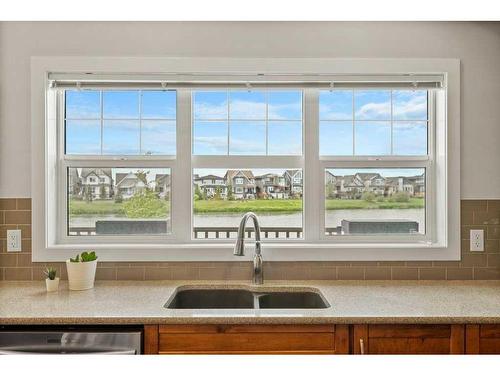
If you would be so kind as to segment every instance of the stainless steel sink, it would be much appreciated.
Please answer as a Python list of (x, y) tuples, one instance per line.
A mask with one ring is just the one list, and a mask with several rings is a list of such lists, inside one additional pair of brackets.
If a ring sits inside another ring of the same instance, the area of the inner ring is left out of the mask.
[(254, 295), (251, 291), (236, 289), (188, 289), (186, 290), (177, 291), (171, 300), (167, 303), (166, 307), (173, 309), (253, 309), (255, 301)]
[(273, 291), (238, 289), (216, 289), (189, 287), (181, 287), (176, 291), (165, 305), (166, 308), (173, 309), (319, 309), (331, 307), (326, 300), (319, 292), (313, 291), (288, 291), (284, 292), (272, 290)]
[(329, 307), (329, 305), (323, 297), (319, 293), (313, 292), (274, 292), (259, 296), (259, 309), (320, 309)]

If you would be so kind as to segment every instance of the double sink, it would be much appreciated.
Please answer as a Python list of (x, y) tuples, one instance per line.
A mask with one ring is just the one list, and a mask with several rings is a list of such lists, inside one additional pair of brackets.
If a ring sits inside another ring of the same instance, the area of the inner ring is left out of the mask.
[(307, 290), (292, 290), (280, 291), (272, 290), (268, 291), (262, 290), (253, 290), (241, 288), (208, 288), (188, 286), (178, 288), (165, 305), (166, 308), (173, 309), (319, 309), (331, 307), (319, 291)]

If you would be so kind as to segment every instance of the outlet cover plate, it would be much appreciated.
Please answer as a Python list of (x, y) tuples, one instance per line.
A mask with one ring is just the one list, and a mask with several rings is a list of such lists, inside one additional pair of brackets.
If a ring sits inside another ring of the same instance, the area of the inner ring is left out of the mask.
[(7, 252), (20, 252), (21, 250), (21, 230), (7, 230)]
[(473, 252), (480, 252), (484, 251), (484, 230), (470, 230), (470, 251)]

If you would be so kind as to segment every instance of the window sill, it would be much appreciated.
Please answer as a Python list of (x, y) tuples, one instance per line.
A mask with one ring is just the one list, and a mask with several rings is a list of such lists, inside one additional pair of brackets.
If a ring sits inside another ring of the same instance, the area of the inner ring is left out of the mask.
[[(434, 260), (439, 261), (460, 260), (460, 248), (437, 243), (372, 243), (354, 244), (310, 243), (276, 243), (264, 242), (262, 246), (264, 261), (427, 261)], [(99, 260), (116, 262), (123, 261), (171, 261), (175, 262), (202, 261), (212, 262), (219, 261), (250, 261), (253, 257), (253, 245), (249, 241), (245, 256), (241, 257), (234, 256), (232, 252), (234, 243), (219, 243), (159, 244), (99, 244), (90, 246), (94, 250), (98, 252)], [(33, 253), (33, 262), (64, 261), (78, 252), (88, 249), (90, 244), (81, 244), (77, 245), (54, 245)], [(372, 249), (377, 249), (376, 253)]]

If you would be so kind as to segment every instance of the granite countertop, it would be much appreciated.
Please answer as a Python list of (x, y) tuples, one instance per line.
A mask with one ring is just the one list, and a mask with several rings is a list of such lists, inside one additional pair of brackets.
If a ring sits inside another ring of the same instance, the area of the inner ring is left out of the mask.
[[(247, 281), (214, 282), (210, 281), (97, 281), (95, 289), (84, 291), (69, 291), (66, 282), (61, 282), (59, 293), (46, 293), (44, 282), (20, 282), (6, 281), (0, 283), (0, 324), (200, 324), (204, 323), (233, 324), (261, 323), (266, 324), (308, 324), (401, 323), (500, 323), (500, 281), (305, 281), (267, 282), (262, 286), (253, 286)], [(241, 287), (265, 291), (298, 288), (319, 290), (332, 306), (325, 309), (277, 309), (255, 310), (251, 309), (187, 310), (165, 309), (164, 305), (176, 288), (183, 285), (203, 285), (207, 287)]]

